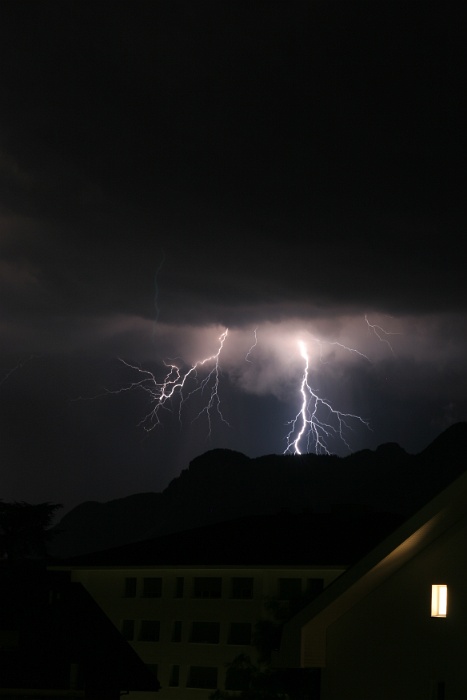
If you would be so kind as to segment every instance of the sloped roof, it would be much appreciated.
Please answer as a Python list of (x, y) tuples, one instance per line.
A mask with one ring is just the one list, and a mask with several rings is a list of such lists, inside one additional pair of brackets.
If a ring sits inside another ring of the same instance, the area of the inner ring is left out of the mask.
[(322, 592), (323, 593), (288, 622), (284, 627), (280, 649), (275, 660), (278, 666), (322, 666), (325, 662), (325, 637), (327, 627), (357, 603), (365, 596), (463, 517), (467, 514), (467, 471), (457, 479), (410, 518)]
[(186, 565), (235, 566), (350, 565), (401, 523), (401, 516), (361, 510), (354, 511), (350, 508), (347, 512), (297, 514), (285, 512), (274, 515), (263, 515), (247, 517), (172, 534), (104, 551), (71, 558), (65, 563), (72, 566), (177, 566)]
[(20, 586), (17, 602), (10, 588), (15, 581), (4, 575), (0, 589), (3, 595), (8, 594), (10, 611), (0, 619), (0, 629), (17, 632), (11, 638), (14, 642), (0, 650), (0, 662), (2, 670), (0, 681), (3, 687), (12, 688), (62, 689), (70, 686), (70, 663), (79, 664), (84, 674), (88, 688), (122, 691), (134, 690), (157, 691), (160, 687), (158, 681), (81, 584), (68, 582), (66, 575), (50, 575), (46, 578), (33, 581), (31, 586)]

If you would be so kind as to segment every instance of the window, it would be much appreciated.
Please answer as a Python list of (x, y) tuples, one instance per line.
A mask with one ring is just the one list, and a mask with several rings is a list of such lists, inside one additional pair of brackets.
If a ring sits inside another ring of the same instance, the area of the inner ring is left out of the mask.
[(230, 624), (228, 640), (228, 644), (239, 645), (250, 645), (251, 641), (252, 633), (252, 627), (250, 623), (235, 622)]
[(180, 642), (181, 640), (182, 628), (182, 622), (180, 621), (174, 621), (173, 625), (172, 636), (172, 642)]
[(121, 626), (121, 632), (124, 639), (131, 642), (134, 638), (135, 620), (123, 620)]
[(147, 641), (154, 642), (159, 641), (160, 635), (160, 622), (153, 620), (142, 620), (141, 623), (139, 639), (141, 641)]
[(143, 579), (143, 597), (161, 597), (162, 591), (162, 578), (148, 577)]
[(253, 598), (253, 583), (254, 579), (251, 577), (233, 577), (231, 581), (231, 597), (237, 599), (249, 599)]
[(431, 684), (430, 700), (445, 700), (445, 681), (432, 681)]
[(184, 593), (184, 578), (182, 577), (178, 577), (176, 578), (176, 582), (175, 597), (178, 598), (182, 598)]
[(191, 631), (190, 642), (197, 643), (204, 643), (217, 644), (219, 643), (220, 627), (220, 623), (216, 622), (193, 622)]
[(193, 688), (213, 689), (217, 688), (217, 667), (191, 666), (189, 672), (187, 686)]
[(289, 600), (301, 597), (301, 578), (279, 578), (279, 599), (284, 600)]
[(432, 585), (431, 612), (431, 617), (441, 617), (443, 618), (447, 616), (447, 585), (443, 584)]
[(177, 687), (179, 686), (180, 676), (180, 666), (178, 665), (173, 665), (171, 668), (170, 676), (169, 681), (169, 686), (172, 687)]
[(193, 596), (196, 598), (220, 598), (222, 593), (222, 579), (219, 577), (194, 577)]
[(126, 577), (124, 584), (124, 597), (132, 598), (136, 596), (137, 584), (137, 579), (134, 577)]

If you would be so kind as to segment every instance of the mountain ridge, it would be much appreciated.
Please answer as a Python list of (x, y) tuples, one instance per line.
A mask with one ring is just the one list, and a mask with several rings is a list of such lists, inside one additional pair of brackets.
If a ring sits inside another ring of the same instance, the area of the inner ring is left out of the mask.
[(55, 528), (56, 535), (50, 548), (52, 556), (74, 556), (255, 514), (271, 514), (286, 510), (293, 512), (326, 512), (341, 508), (363, 508), (407, 516), (464, 471), (467, 457), (467, 423), (459, 423), (450, 427), (417, 455), (411, 455), (395, 443), (386, 443), (373, 450), (364, 450), (342, 457), (331, 455), (267, 455), (251, 459), (242, 453), (224, 449), (211, 450), (197, 457), (161, 492), (140, 493), (103, 503), (92, 501), (82, 503), (64, 516)]

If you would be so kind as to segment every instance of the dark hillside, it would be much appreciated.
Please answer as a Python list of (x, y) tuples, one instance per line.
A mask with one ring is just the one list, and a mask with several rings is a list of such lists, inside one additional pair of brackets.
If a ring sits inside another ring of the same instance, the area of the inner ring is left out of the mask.
[(138, 494), (106, 503), (84, 503), (66, 515), (57, 527), (59, 531), (54, 541), (53, 554), (66, 556), (105, 549), (166, 534), (251, 515), (273, 514), (285, 509), (294, 513), (328, 512), (332, 510), (365, 509), (407, 516), (460, 474), (467, 466), (467, 423), (461, 423), (451, 427), (418, 455), (410, 455), (394, 443), (382, 445), (374, 451), (366, 450), (345, 457), (306, 455), (270, 455), (252, 459), (240, 453), (228, 450), (212, 450), (198, 457), (161, 493)]

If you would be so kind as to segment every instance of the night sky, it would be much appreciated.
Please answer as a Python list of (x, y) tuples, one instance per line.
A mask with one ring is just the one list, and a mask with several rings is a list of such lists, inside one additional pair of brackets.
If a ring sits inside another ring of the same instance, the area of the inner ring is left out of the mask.
[[(419, 452), (450, 424), (467, 419), (466, 314), (466, 61), (462, 3), (370, 0), (108, 0), (1, 0), (0, 19), (0, 499), (61, 502), (67, 509), (85, 500), (107, 500), (142, 491), (160, 491), (197, 455), (216, 447), (239, 450), (252, 457), (285, 451), (290, 420), (300, 411), (300, 384), (304, 369), (299, 340), (309, 353), (309, 385), (338, 411), (361, 416), (368, 424), (349, 418), (344, 441), (328, 437), (328, 450), (342, 454), (395, 441), (410, 452)], [(177, 393), (157, 409), (157, 385), (129, 386), (142, 380), (162, 381), (172, 362), (183, 376), (194, 362), (218, 353), (221, 334), (228, 328), (217, 369), (219, 406), (212, 390), (216, 362), (206, 363), (188, 378), (182, 403)], [(333, 426), (334, 416), (322, 405), (321, 421)]]

